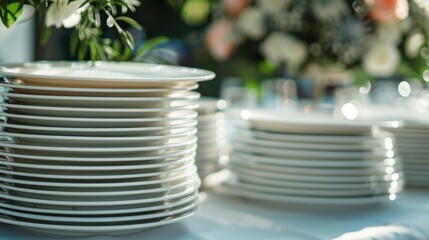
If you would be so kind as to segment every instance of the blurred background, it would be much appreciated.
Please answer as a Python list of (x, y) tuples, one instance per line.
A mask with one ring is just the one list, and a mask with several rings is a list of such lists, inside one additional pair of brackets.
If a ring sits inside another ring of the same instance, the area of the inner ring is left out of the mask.
[[(201, 83), (199, 91), (206, 96), (216, 96), (228, 99), (233, 104), (248, 106), (260, 106), (268, 108), (296, 108), (297, 104), (314, 106), (316, 102), (319, 109), (332, 108), (339, 102), (343, 103), (355, 98), (364, 103), (369, 98), (373, 103), (392, 104), (414, 96), (416, 100), (424, 98), (426, 83), (429, 79), (428, 63), (429, 53), (429, 1), (422, 0), (238, 0), (143, 0), (135, 13), (129, 15), (145, 28), (141, 31), (129, 29), (135, 39), (136, 47), (155, 37), (164, 36), (170, 40), (154, 48), (144, 61), (155, 62), (159, 59), (172, 64), (204, 68), (216, 72), (217, 80)], [(71, 29), (54, 29), (46, 43), (41, 45), (44, 24), (41, 16), (37, 16), (29, 9), (24, 10), (25, 17), (10, 29), (0, 28), (0, 62), (19, 62), (33, 60), (77, 60), (70, 53)], [(426, 111), (429, 105), (426, 100), (421, 102), (416, 111)], [(107, 36), (116, 34), (113, 29), (102, 29)]]

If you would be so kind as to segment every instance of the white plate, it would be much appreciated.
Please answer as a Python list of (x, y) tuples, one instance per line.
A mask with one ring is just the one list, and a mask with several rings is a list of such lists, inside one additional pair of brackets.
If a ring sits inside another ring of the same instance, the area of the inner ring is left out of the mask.
[(57, 222), (70, 223), (70, 225), (76, 225), (78, 226), (87, 224), (91, 224), (95, 226), (99, 226), (105, 224), (110, 224), (114, 223), (117, 224), (122, 222), (133, 221), (139, 221), (149, 219), (153, 219), (153, 222), (157, 222), (157, 218), (163, 218), (174, 215), (181, 214), (187, 212), (196, 208), (198, 204), (198, 201), (194, 201), (194, 202), (187, 205), (181, 206), (166, 210), (143, 214), (141, 213), (130, 216), (98, 217), (78, 217), (68, 216), (70, 217), (46, 215), (31, 213), (24, 213), (12, 210), (8, 210), (0, 208), (0, 214), (4, 214), (8, 216), (30, 219), (38, 221), (46, 221), (55, 223)]
[(188, 83), (184, 83), (178, 86), (169, 88), (132, 88), (128, 89), (124, 88), (86, 88), (64, 87), (35, 86), (29, 85), (22, 85), (22, 81), (18, 80), (12, 80), (11, 83), (0, 83), (0, 87), (6, 88), (8, 90), (12, 90), (18, 93), (34, 94), (47, 95), (58, 95), (85, 96), (129, 96), (168, 96), (172, 93), (183, 91), (189, 91), (194, 90), (198, 88), (198, 84), (192, 82)]
[[(48, 155), (24, 154), (8, 153), (10, 152), (0, 151), (0, 156), (3, 156), (9, 160), (8, 165), (9, 163), (11, 167), (16, 162), (24, 161), (19, 159), (38, 160), (49, 162), (59, 162), (71, 164), (81, 164), (82, 162), (86, 163), (85, 166), (89, 163), (95, 164), (99, 164), (103, 163), (107, 166), (113, 163), (129, 162), (146, 161), (165, 161), (167, 162), (176, 160), (194, 153), (197, 145), (193, 144), (173, 151), (156, 152), (152, 155), (148, 154), (138, 154), (135, 156), (122, 155), (119, 157), (113, 157), (109, 155), (102, 157), (85, 157), (81, 156), (65, 157)], [(85, 169), (78, 166), (74, 166), (81, 170)]]
[[(84, 189), (96, 191), (115, 191), (120, 188), (122, 192), (128, 188), (132, 189), (133, 187), (137, 187), (139, 189), (147, 188), (151, 185), (159, 185), (180, 180), (185, 180), (190, 178), (194, 179), (196, 171), (196, 167), (192, 167), (187, 170), (183, 172), (177, 174), (173, 174), (161, 177), (154, 177), (142, 178), (139, 180), (128, 181), (104, 182), (81, 182), (79, 181), (75, 182), (71, 181), (67, 182), (39, 180), (23, 179), (18, 179), (7, 177), (0, 176), (0, 181), (13, 184), (21, 184), (25, 185), (34, 186), (44, 187), (44, 189), (51, 188), (61, 188), (61, 191), (70, 190), (69, 187), (75, 190)], [(6, 196), (2, 196), (6, 198)]]
[(190, 101), (198, 99), (200, 94), (196, 92), (188, 92), (178, 93), (170, 97), (97, 97), (75, 96), (66, 96), (44, 95), (32, 95), (24, 94), (6, 93), (0, 91), (0, 96), (6, 97), (10, 103), (16, 103), (28, 105), (38, 105), (58, 107), (92, 107), (115, 108), (150, 107), (154, 108), (159, 107), (172, 107), (189, 102), (189, 105), (196, 103)]
[(51, 84), (54, 86), (59, 86), (67, 84), (76, 85), (80, 87), (88, 85), (99, 85), (108, 88), (114, 86), (118, 86), (122, 88), (130, 88), (130, 86), (148, 86), (143, 83), (151, 83), (157, 86), (161, 86), (165, 83), (190, 82), (209, 80), (214, 78), (215, 74), (209, 71), (192, 68), (143, 63), (127, 62), (48, 62), (34, 62), (19, 64), (11, 64), (0, 66), (0, 74), (21, 79), (26, 83), (33, 83), (36, 85), (46, 85)]
[(142, 146), (147, 145), (147, 142), (172, 139), (186, 137), (195, 135), (197, 129), (191, 129), (182, 132), (165, 135), (151, 136), (123, 137), (100, 137), (78, 136), (45, 135), (26, 134), (7, 132), (3, 132), (1, 133), (3, 137), (7, 137), (16, 142), (30, 142), (35, 143), (38, 145), (44, 144), (51, 145), (58, 145), (58, 144), (66, 146), (73, 145), (81, 145), (94, 146), (92, 147), (103, 145), (103, 146), (107, 145), (119, 147), (131, 146), (135, 146), (139, 145)]
[[(271, 148), (295, 149), (304, 150), (313, 150), (336, 151), (369, 151), (377, 149), (386, 148), (387, 146), (385, 143), (384, 139), (377, 139), (380, 141), (374, 141), (371, 143), (366, 142), (362, 142), (359, 144), (345, 144), (319, 143), (291, 142), (287, 142), (275, 140), (267, 140), (263, 139), (255, 138), (249, 135), (241, 134), (241, 132), (237, 132), (234, 137), (234, 140), (245, 144), (261, 146), (265, 146)], [(391, 142), (389, 146), (394, 146)]]
[(307, 134), (292, 134), (261, 131), (253, 129), (242, 128), (238, 128), (238, 132), (246, 136), (251, 136), (255, 138), (287, 142), (291, 142), (298, 143), (296, 142), (313, 143), (340, 144), (344, 145), (349, 144), (356, 144), (378, 142), (382, 139), (389, 138), (393, 139), (393, 135), (389, 133), (385, 132), (374, 132), (368, 135), (353, 136), (341, 135), (335, 135), (331, 134), (327, 135)]
[(138, 117), (161, 116), (165, 115), (171, 112), (179, 110), (194, 110), (197, 105), (190, 105), (186, 104), (183, 106), (168, 108), (84, 108), (62, 107), (37, 106), (16, 104), (0, 103), (0, 107), (5, 107), (4, 111), (11, 113), (16, 113), (26, 115), (56, 116), (59, 117), (114, 117), (125, 118)]
[[(367, 134), (372, 132), (372, 129), (375, 123), (363, 121), (351, 121), (343, 119), (336, 119), (329, 115), (307, 114), (282, 114), (278, 112), (265, 110), (253, 109), (251, 110), (242, 110), (239, 114), (242, 118), (241, 124), (243, 124), (251, 128), (255, 128), (261, 130), (283, 133), (298, 133), (321, 134), (330, 134), (353, 135)], [(395, 125), (399, 123), (385, 122), (384, 126)]]
[(294, 150), (278, 148), (272, 148), (264, 146), (253, 145), (243, 144), (236, 141), (233, 145), (234, 150), (248, 153), (252, 153), (260, 155), (276, 157), (292, 158), (307, 159), (320, 159), (321, 161), (326, 160), (344, 160), (348, 159), (352, 160), (363, 159), (370, 159), (391, 158), (397, 156), (397, 153), (393, 150), (378, 149), (373, 151), (362, 152), (354, 151), (322, 151)]
[(118, 179), (137, 178), (157, 176), (165, 175), (184, 171), (190, 169), (194, 166), (194, 156), (190, 155), (182, 159), (174, 161), (170, 161), (158, 164), (143, 164), (115, 166), (70, 166), (33, 163), (27, 163), (11, 162), (4, 159), (0, 159), (0, 165), (5, 166), (10, 166), (15, 167), (12, 169), (4, 168), (0, 167), (0, 173), (12, 176), (18, 176), (38, 178), (63, 179), (101, 180)]
[(36, 151), (61, 152), (96, 153), (111, 153), (113, 154), (134, 152), (151, 151), (171, 149), (187, 146), (197, 142), (196, 136), (192, 136), (188, 137), (178, 138), (173, 140), (169, 140), (161, 145), (146, 146), (138, 147), (82, 147), (63, 147), (59, 146), (55, 147), (50, 146), (30, 145), (24, 145), (7, 142), (0, 142), (0, 146), (13, 151), (10, 152), (18, 152), (15, 150), (20, 149)]
[(268, 179), (270, 180), (287, 181), (312, 182), (317, 182), (334, 183), (338, 182), (351, 183), (367, 182), (376, 181), (394, 181), (399, 180), (403, 178), (402, 173), (398, 173), (396, 172), (389, 174), (386, 173), (378, 175), (373, 174), (373, 175), (342, 176), (320, 175), (312, 175), (290, 174), (286, 174), (269, 172), (265, 172), (247, 168), (242, 167), (238, 167), (231, 165), (227, 167), (239, 177), (243, 175), (248, 175), (255, 176)]
[(359, 159), (352, 160), (348, 159), (324, 160), (322, 161), (317, 158), (309, 159), (291, 158), (287, 158), (264, 156), (260, 156), (244, 152), (236, 151), (232, 153), (232, 157), (236, 156), (245, 159), (249, 159), (249, 161), (254, 161), (262, 163), (275, 164), (284, 166), (313, 167), (336, 167), (340, 168), (345, 167), (372, 167), (379, 166), (377, 167), (392, 166), (397, 164), (400, 159), (394, 158), (387, 158), (369, 159), (365, 160)]
[(365, 196), (378, 195), (392, 193), (397, 193), (402, 191), (403, 185), (398, 184), (397, 188), (390, 188), (382, 189), (384, 188), (364, 189), (343, 189), (339, 190), (313, 189), (308, 189), (290, 188), (269, 186), (257, 184), (246, 183), (238, 181), (234, 181), (234, 184), (238, 185), (241, 188), (249, 191), (260, 192), (271, 194), (285, 195), (296, 196), (319, 197), (358, 197)]
[(98, 210), (84, 209), (77, 208), (69, 210), (65, 209), (56, 209), (40, 208), (35, 204), (31, 206), (22, 206), (15, 204), (4, 203), (0, 201), (0, 207), (21, 211), (30, 212), (40, 213), (45, 214), (68, 215), (96, 215), (100, 216), (105, 215), (126, 214), (130, 214), (140, 212), (146, 212), (151, 211), (162, 210), (183, 205), (188, 204), (198, 198), (198, 194), (192, 192), (191, 194), (180, 197), (170, 199), (169, 201), (165, 201), (150, 203), (142, 204), (138, 206), (120, 209), (102, 209)]
[(90, 136), (94, 137), (99, 136), (105, 137), (124, 136), (130, 137), (133, 136), (164, 135), (180, 132), (184, 129), (192, 128), (196, 126), (196, 119), (186, 119), (182, 120), (171, 121), (171, 125), (164, 126), (142, 127), (133, 127), (105, 128), (95, 127), (91, 128), (71, 127), (53, 127), (30, 125), (14, 124), (4, 123), (0, 122), (0, 127), (11, 129), (15, 132), (19, 132), (33, 134), (65, 135), (70, 136)]
[(166, 192), (171, 191), (178, 188), (185, 187), (189, 185), (193, 185), (199, 182), (199, 181), (194, 171), (193, 175), (189, 175), (188, 178), (184, 178), (179, 181), (172, 181), (168, 182), (158, 185), (146, 186), (136, 190), (127, 190), (126, 187), (118, 191), (109, 191), (108, 189), (99, 191), (80, 191), (73, 189), (67, 189), (56, 191), (49, 190), (35, 187), (31, 185), (27, 185), (23, 187), (17, 185), (17, 186), (1, 183), (0, 185), (3, 190), (12, 192), (9, 195), (15, 195), (16, 192), (22, 192), (39, 196), (62, 196), (69, 197), (68, 200), (79, 198), (81, 202), (83, 200), (79, 197), (118, 197), (119, 200), (121, 196), (127, 196), (138, 195), (161, 192)]
[(226, 183), (223, 188), (219, 188), (220, 191), (233, 195), (262, 200), (279, 202), (288, 203), (305, 204), (318, 205), (362, 205), (378, 203), (383, 202), (387, 202), (391, 201), (397, 197), (393, 194), (384, 194), (376, 196), (347, 197), (343, 198), (339, 197), (309, 197), (290, 195), (283, 195), (263, 193), (261, 192), (250, 191), (242, 188), (237, 185), (233, 185)]
[(33, 222), (26, 220), (14, 220), (7, 218), (3, 216), (0, 216), (0, 222), (17, 226), (32, 231), (56, 235), (73, 236), (77, 236), (84, 237), (82, 236), (103, 235), (121, 235), (130, 234), (135, 232), (139, 232), (151, 228), (165, 225), (174, 223), (182, 220), (193, 215), (197, 209), (194, 209), (188, 212), (163, 218), (164, 219), (158, 219), (155, 221), (142, 221), (142, 223), (126, 224), (119, 225), (99, 226), (72, 226), (68, 225), (52, 224)]
[(267, 163), (254, 161), (252, 159), (236, 157), (238, 156), (230, 156), (230, 160), (229, 164), (233, 165), (237, 165), (238, 169), (241, 165), (246, 168), (251, 169), (268, 172), (290, 174), (299, 174), (315, 176), (316, 175), (342, 176), (355, 175), (370, 175), (374, 174), (377, 175), (384, 174), (387, 172), (395, 172), (402, 171), (402, 166), (397, 165), (389, 167), (380, 165), (379, 167), (374, 166), (368, 167), (340, 168), (342, 167), (334, 168), (306, 167), (296, 167), (276, 165)]
[(39, 116), (16, 114), (12, 114), (0, 112), (0, 117), (7, 117), (9, 124), (11, 121), (31, 125), (37, 125), (53, 127), (93, 127), (104, 128), (134, 127), (175, 125), (183, 122), (178, 121), (176, 120), (190, 119), (194, 119), (197, 113), (191, 110), (180, 110), (168, 114), (167, 117), (149, 118), (81, 118), (61, 117)]
[[(249, 183), (283, 188), (312, 189), (327, 190), (356, 190), (375, 189), (379, 188), (386, 189), (392, 187), (396, 187), (400, 184), (404, 184), (404, 180), (400, 179), (396, 181), (376, 181), (351, 183), (347, 182), (313, 182), (291, 181), (286, 181), (266, 179), (266, 178), (249, 175), (240, 175), (239, 179), (240, 181)], [(234, 177), (236, 178), (239, 177), (234, 175), (230, 177)]]

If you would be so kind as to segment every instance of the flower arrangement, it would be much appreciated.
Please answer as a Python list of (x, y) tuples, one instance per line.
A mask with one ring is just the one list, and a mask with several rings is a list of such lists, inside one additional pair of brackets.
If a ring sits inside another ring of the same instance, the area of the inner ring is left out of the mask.
[(205, 41), (211, 55), (220, 62), (236, 58), (244, 59), (248, 62), (247, 69), (259, 69), (259, 73), (267, 73), (289, 75), (295, 76), (304, 74), (309, 75), (323, 74), (325, 68), (351, 72), (355, 81), (360, 81), (378, 78), (389, 78), (393, 76), (402, 76), (423, 79), (422, 73), (428, 68), (426, 64), (429, 59), (429, 8), (423, 0), (325, 0), (321, 1), (301, 0), (222, 0), (213, 13), (214, 19), (207, 31)]
[[(97, 60), (129, 60), (135, 47), (133, 36), (125, 26), (134, 28), (138, 30), (142, 30), (142, 26), (134, 20), (125, 15), (130, 12), (135, 12), (137, 7), (141, 5), (140, 0), (0, 0), (0, 17), (2, 24), (9, 28), (19, 20), (25, 5), (32, 7), (38, 12), (40, 16), (44, 16), (45, 29), (42, 35), (42, 43), (48, 40), (52, 27), (61, 28), (61, 27), (73, 29), (70, 44), (72, 54), (77, 54), (78, 59), (82, 60), (89, 57), (92, 61)], [(161, 37), (152, 39), (138, 49), (135, 53), (136, 59), (142, 58), (147, 52), (151, 48), (168, 40)], [(117, 39), (112, 39), (103, 35), (102, 26), (115, 29), (117, 33)]]

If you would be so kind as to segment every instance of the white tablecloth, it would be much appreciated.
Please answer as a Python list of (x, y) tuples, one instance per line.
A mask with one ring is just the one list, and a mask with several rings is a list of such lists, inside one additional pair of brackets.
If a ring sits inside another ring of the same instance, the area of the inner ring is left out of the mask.
[[(295, 209), (275, 204), (252, 201), (229, 196), (220, 196), (213, 193), (202, 193), (202, 202), (201, 207), (196, 215), (182, 222), (167, 226), (156, 228), (145, 232), (124, 236), (98, 236), (78, 239), (93, 240), (113, 240), (124, 239), (131, 240), (154, 239), (214, 239), (218, 240), (237, 239), (355, 239), (429, 239), (429, 191), (425, 189), (416, 189), (403, 192), (394, 203), (385, 205), (368, 207), (357, 207), (346, 209), (330, 208), (321, 210)], [(76, 239), (78, 238), (50, 237), (33, 234), (8, 225), (0, 224), (0, 240), (57, 240)]]

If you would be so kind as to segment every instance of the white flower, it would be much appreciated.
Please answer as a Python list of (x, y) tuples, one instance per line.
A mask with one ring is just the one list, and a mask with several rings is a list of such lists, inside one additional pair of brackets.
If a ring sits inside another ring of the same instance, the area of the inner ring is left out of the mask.
[(270, 13), (277, 13), (281, 12), (287, 8), (291, 1), (289, 0), (258, 0), (257, 3), (260, 8), (265, 12)]
[(286, 62), (289, 71), (296, 71), (305, 60), (307, 56), (307, 48), (306, 44), (299, 40), (291, 36), (281, 32), (272, 32), (265, 40), (261, 45), (260, 50), (262, 54), (269, 60), (276, 64)]
[(86, 4), (81, 7), (85, 0), (77, 0), (69, 3), (68, 0), (57, 0), (52, 2), (47, 11), (46, 16), (46, 27), (55, 26), (59, 29), (62, 25), (66, 28), (71, 28), (77, 25), (81, 18), (81, 13), (89, 6)]
[(387, 42), (380, 41), (376, 41), (364, 56), (363, 59), (363, 69), (369, 74), (378, 77), (390, 77), (394, 73), (398, 66), (400, 62), (400, 54), (396, 46), (391, 43)]
[(413, 58), (417, 57), (420, 51), (420, 49), (423, 45), (425, 41), (425, 39), (422, 33), (418, 31), (419, 32), (414, 32), (410, 34), (410, 36), (406, 39), (405, 44), (405, 53), (408, 57)]
[(256, 40), (262, 37), (265, 32), (264, 23), (264, 15), (262, 11), (255, 7), (249, 7), (242, 12), (238, 18), (237, 23), (240, 30), (247, 36), (252, 39)]

